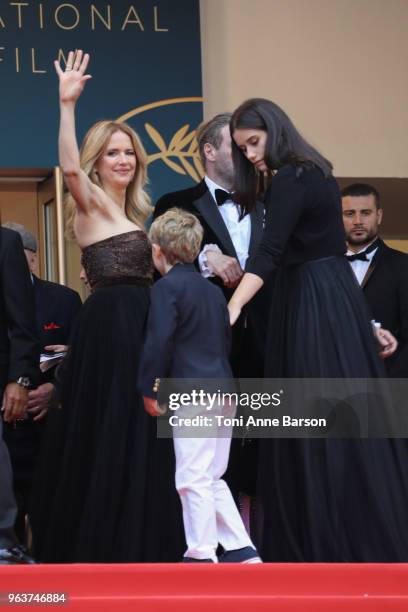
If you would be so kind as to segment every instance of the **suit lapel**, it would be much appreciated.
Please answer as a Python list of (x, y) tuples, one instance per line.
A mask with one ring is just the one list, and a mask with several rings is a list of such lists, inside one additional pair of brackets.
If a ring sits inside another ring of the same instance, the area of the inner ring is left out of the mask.
[(364, 289), (369, 281), (374, 271), (377, 267), (383, 257), (386, 246), (383, 241), (380, 241), (378, 248), (373, 257), (365, 275), (361, 284), (361, 288)]
[(238, 258), (228, 231), (223, 219), (218, 209), (217, 205), (213, 199), (208, 189), (201, 197), (193, 201), (193, 204), (200, 213), (203, 218), (218, 238), (226, 254), (232, 257)]

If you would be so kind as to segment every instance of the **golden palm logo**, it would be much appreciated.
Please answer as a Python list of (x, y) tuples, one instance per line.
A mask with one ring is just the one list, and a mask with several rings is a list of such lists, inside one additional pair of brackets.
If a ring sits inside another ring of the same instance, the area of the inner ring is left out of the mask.
[[(175, 172), (182, 175), (189, 175), (194, 181), (199, 182), (205, 174), (200, 159), (196, 137), (196, 129), (190, 130), (190, 124), (185, 124), (178, 128), (167, 144), (157, 128), (150, 123), (145, 123), (144, 127), (151, 141), (157, 150), (148, 155), (148, 164), (160, 161)], [(198, 97), (191, 97), (189, 98), (180, 98), (157, 101), (134, 109), (119, 117), (117, 121), (126, 121), (132, 117), (141, 113), (160, 107), (175, 104), (189, 102), (202, 102), (204, 98)]]
[(174, 135), (167, 146), (164, 140), (157, 130), (151, 124), (146, 123), (145, 128), (151, 139), (160, 151), (148, 156), (148, 164), (160, 159), (170, 168), (176, 172), (183, 175), (188, 174), (194, 181), (199, 182), (204, 174), (198, 151), (198, 144), (196, 138), (196, 129), (188, 133), (190, 126), (187, 124), (181, 127)]

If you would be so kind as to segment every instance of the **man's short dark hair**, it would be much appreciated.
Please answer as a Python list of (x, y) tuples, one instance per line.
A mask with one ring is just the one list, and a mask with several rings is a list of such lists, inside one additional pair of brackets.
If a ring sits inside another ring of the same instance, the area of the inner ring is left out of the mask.
[(206, 159), (204, 149), (205, 144), (208, 143), (218, 150), (222, 142), (222, 136), (221, 131), (225, 126), (230, 124), (232, 113), (222, 113), (215, 116), (210, 120), (201, 124), (198, 128), (196, 136), (198, 144), (200, 157), (203, 166), (205, 169)]
[(373, 195), (375, 200), (375, 204), (377, 209), (381, 208), (380, 201), (380, 197), (379, 193), (376, 188), (369, 184), (363, 183), (353, 183), (343, 189), (341, 193), (342, 197), (346, 197), (348, 196), (353, 197), (357, 197)]

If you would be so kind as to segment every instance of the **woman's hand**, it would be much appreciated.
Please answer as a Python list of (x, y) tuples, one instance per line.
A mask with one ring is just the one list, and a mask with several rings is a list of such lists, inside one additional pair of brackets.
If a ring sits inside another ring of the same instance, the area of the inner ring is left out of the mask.
[(232, 298), (228, 304), (228, 308), (230, 317), (230, 322), (231, 326), (233, 326), (239, 317), (241, 313), (241, 306), (236, 303)]
[(261, 288), (264, 283), (261, 277), (260, 277), (255, 274), (246, 272), (242, 278), (239, 284), (231, 298), (228, 305), (231, 326), (235, 324), (241, 313), (242, 308), (248, 303)]
[(389, 357), (394, 353), (398, 346), (398, 342), (391, 332), (380, 327), (375, 327), (374, 332), (380, 348), (380, 352), (379, 354), (381, 358), (385, 359)]
[(55, 68), (59, 78), (60, 83), (59, 90), (61, 102), (76, 102), (84, 88), (86, 81), (92, 78), (91, 75), (84, 75), (89, 62), (89, 54), (84, 55), (82, 50), (78, 50), (75, 54), (72, 50), (69, 52), (65, 71), (63, 71), (58, 60), (54, 62)]

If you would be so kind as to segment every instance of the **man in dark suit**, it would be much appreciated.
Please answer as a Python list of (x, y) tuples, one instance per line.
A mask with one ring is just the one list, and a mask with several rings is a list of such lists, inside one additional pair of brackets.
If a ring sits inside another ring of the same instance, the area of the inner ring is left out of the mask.
[[(28, 389), (32, 386), (36, 386), (38, 379), (39, 348), (35, 333), (34, 306), (34, 294), (20, 237), (15, 232), (0, 227), (0, 393), (3, 398), (2, 409), (4, 422), (11, 423), (24, 416), (28, 400)], [(0, 564), (15, 563), (31, 563), (32, 559), (28, 557), (18, 543), (14, 530), (14, 525), (17, 509), (12, 488), (12, 473), (8, 451), (2, 436), (2, 420), (0, 421)]]
[(393, 377), (408, 377), (408, 255), (388, 247), (378, 235), (383, 215), (378, 191), (370, 185), (362, 183), (355, 183), (342, 190), (343, 217), (348, 247), (347, 256), (359, 283), (363, 290), (374, 319), (391, 332), (398, 341), (397, 351), (385, 361), (388, 374)]
[[(29, 391), (29, 398), (27, 410), (27, 418), (13, 425), (5, 424), (4, 438), (9, 449), (13, 469), (14, 487), (18, 508), (18, 513), (15, 527), (19, 540), (25, 542), (25, 517), (28, 512), (32, 480), (45, 426), (44, 418), (47, 414), (54, 391), (54, 381), (56, 365), (62, 358), (42, 362), (41, 366), (42, 372), (39, 386)], [(9, 222), (2, 225), (20, 234), (29, 268), (34, 289), (36, 326), (37, 336), (40, 342), (42, 355), (51, 357), (55, 353), (60, 354), (66, 351), (71, 329), (76, 316), (82, 304), (78, 293), (67, 287), (38, 278), (38, 249), (36, 237), (21, 224)]]
[[(231, 114), (225, 113), (216, 116), (198, 128), (197, 138), (201, 160), (205, 171), (205, 177), (198, 185), (192, 188), (167, 194), (161, 197), (155, 206), (154, 219), (173, 207), (178, 207), (192, 213), (199, 218), (204, 230), (201, 252), (196, 262), (203, 276), (209, 278), (223, 289), (227, 302), (243, 275), (247, 259), (256, 249), (260, 241), (263, 229), (263, 207), (260, 203), (250, 214), (243, 217), (233, 199), (232, 189), (234, 178), (234, 172), (231, 153), (231, 138), (229, 128)], [(231, 360), (232, 369), (236, 377), (259, 377), (263, 375), (260, 351), (262, 333), (255, 323), (258, 307), (262, 300), (261, 296), (249, 306), (239, 322), (233, 329)]]

